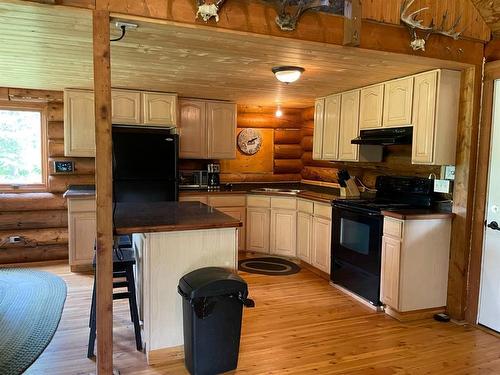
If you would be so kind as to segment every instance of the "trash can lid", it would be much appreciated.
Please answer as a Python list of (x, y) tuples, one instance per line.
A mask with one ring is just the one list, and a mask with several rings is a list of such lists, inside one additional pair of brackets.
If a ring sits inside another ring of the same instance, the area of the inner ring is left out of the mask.
[(205, 297), (209, 297), (241, 293), (246, 297), (247, 293), (247, 284), (241, 277), (227, 269), (219, 267), (205, 267), (191, 272), (183, 276), (179, 281), (179, 289), (182, 295), (191, 300), (196, 298)]

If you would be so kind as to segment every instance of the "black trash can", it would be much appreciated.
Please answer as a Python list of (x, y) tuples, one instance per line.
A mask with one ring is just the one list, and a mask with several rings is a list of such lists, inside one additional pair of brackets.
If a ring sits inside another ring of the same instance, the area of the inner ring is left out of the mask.
[(236, 274), (226, 269), (217, 267), (209, 267), (196, 270), (183, 276), (179, 282), (178, 291), (183, 297), (183, 321), (185, 364), (189, 372), (194, 375), (212, 375), (232, 370), (237, 368), (240, 341), (242, 314), (243, 305), (250, 307), (254, 307), (254, 302), (247, 298), (248, 290), (246, 282)]

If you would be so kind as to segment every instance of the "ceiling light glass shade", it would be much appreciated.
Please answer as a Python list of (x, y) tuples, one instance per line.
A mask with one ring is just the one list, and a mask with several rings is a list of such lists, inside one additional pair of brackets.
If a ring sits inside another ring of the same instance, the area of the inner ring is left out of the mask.
[(291, 83), (296, 81), (300, 78), (302, 73), (304, 72), (304, 68), (292, 66), (282, 66), (280, 67), (276, 67), (272, 68), (272, 72), (274, 73), (276, 78), (280, 81), (286, 83)]

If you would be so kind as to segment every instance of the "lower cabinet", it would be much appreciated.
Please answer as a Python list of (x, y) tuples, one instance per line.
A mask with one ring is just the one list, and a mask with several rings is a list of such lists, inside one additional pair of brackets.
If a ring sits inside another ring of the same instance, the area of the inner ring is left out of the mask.
[(293, 257), (296, 257), (296, 237), (295, 233), (296, 229), (296, 220), (297, 216), (296, 211), (277, 209), (271, 209), (270, 250), (271, 254)]
[(312, 242), (311, 261), (311, 265), (329, 274), (330, 273), (331, 251), (331, 220), (326, 218), (314, 216), (312, 220)]
[(265, 253), (269, 253), (270, 225), (270, 211), (268, 208), (256, 207), (247, 207), (247, 216), (246, 251), (253, 251)]
[(238, 229), (238, 250), (241, 251), (245, 250), (245, 231), (246, 211), (246, 207), (218, 207), (217, 209), (222, 212), (234, 218), (243, 222), (243, 226)]
[(296, 231), (297, 235), (296, 237), (297, 257), (303, 261), (307, 263), (311, 264), (311, 256), (313, 224), (313, 218), (311, 214), (299, 211), (297, 214), (297, 227)]
[(92, 264), (94, 253), (94, 244), (96, 237), (96, 206), (94, 198), (85, 199), (77, 198), (70, 198), (68, 201), (68, 224), (69, 246), (69, 263), (72, 271), (77, 271), (83, 269), (89, 268)]

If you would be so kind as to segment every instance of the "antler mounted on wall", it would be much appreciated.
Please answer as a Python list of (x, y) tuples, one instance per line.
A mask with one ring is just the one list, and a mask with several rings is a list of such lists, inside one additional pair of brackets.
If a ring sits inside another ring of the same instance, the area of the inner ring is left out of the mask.
[[(433, 18), (428, 26), (424, 26), (423, 21), (417, 19), (417, 15), (429, 9), (429, 7), (425, 7), (408, 14), (410, 8), (413, 4), (415, 0), (404, 0), (402, 4), (400, 16), (401, 20), (408, 28), (412, 39), (410, 45), (415, 51), (418, 50), (425, 51), (425, 45), (430, 36), (434, 34), (438, 34), (450, 37), (456, 40), (460, 37), (462, 31), (455, 31), (461, 20), (462, 16), (459, 16), (454, 22), (450, 29), (444, 29), (448, 18), (448, 11), (444, 12), (441, 23), (438, 27), (434, 22)], [(417, 30), (423, 31), (423, 36), (419, 36)]]
[(295, 30), (298, 21), (303, 13), (310, 9), (326, 7), (331, 7), (336, 0), (281, 0), (281, 5), (277, 16), (275, 20), (276, 24), (284, 31), (291, 31)]
[(196, 14), (196, 18), (201, 17), (207, 23), (210, 18), (215, 17), (215, 21), (218, 22), (219, 18), (218, 12), (222, 6), (225, 0), (218, 0), (208, 4), (203, 0), (197, 0), (198, 9)]

